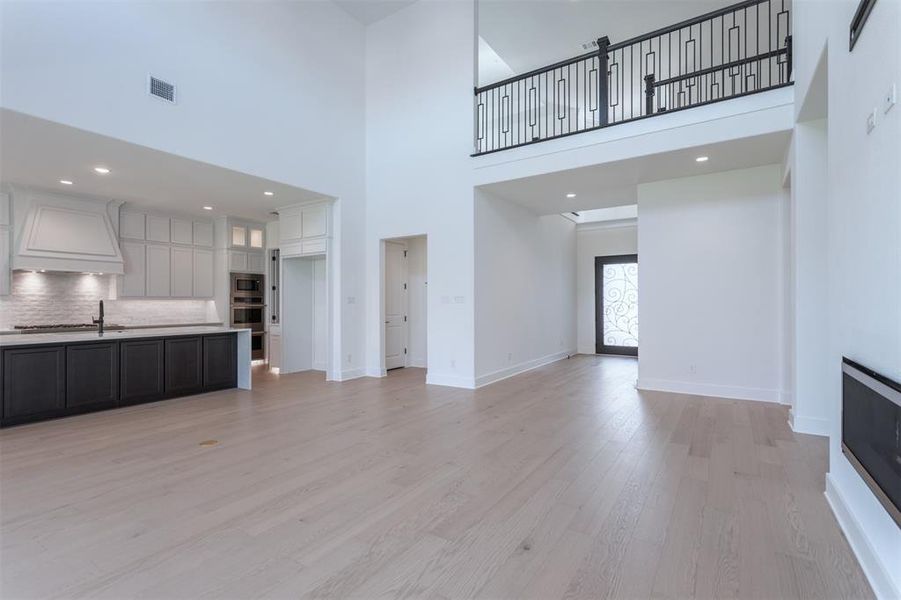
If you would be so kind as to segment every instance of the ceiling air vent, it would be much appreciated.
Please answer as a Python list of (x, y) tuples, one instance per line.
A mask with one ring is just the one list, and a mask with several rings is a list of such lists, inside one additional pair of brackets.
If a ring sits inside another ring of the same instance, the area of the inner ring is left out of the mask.
[(153, 75), (149, 75), (148, 80), (148, 93), (151, 95), (171, 103), (176, 103), (176, 90), (175, 85), (155, 77)]

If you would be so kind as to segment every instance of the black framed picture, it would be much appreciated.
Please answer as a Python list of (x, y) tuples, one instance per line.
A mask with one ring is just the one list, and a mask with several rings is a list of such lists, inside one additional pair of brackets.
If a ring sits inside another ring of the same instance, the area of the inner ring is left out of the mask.
[(853, 50), (856, 43), (859, 38), (871, 11), (877, 0), (861, 0), (850, 24), (849, 39), (849, 51)]

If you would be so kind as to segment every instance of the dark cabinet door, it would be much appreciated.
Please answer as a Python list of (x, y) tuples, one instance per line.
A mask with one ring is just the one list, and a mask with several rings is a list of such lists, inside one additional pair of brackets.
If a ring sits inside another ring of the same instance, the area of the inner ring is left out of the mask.
[(203, 385), (202, 358), (202, 337), (196, 337), (174, 338), (165, 340), (165, 388), (167, 396), (185, 395), (202, 391)]
[(237, 386), (237, 347), (235, 334), (205, 336), (203, 340), (203, 385), (205, 390), (209, 390), (231, 388)]
[(73, 345), (66, 347), (66, 408), (80, 410), (91, 408), (101, 408), (114, 406), (118, 403), (119, 391), (119, 367), (118, 344), (114, 342)]
[(65, 412), (65, 394), (66, 358), (64, 346), (42, 346), (31, 348), (16, 348), (3, 350), (3, 423), (8, 424), (53, 416)]
[(150, 340), (136, 340), (120, 342), (120, 392), (119, 404), (125, 405), (158, 400), (164, 397), (165, 391), (163, 374), (164, 360), (164, 343), (162, 339), (152, 339)]

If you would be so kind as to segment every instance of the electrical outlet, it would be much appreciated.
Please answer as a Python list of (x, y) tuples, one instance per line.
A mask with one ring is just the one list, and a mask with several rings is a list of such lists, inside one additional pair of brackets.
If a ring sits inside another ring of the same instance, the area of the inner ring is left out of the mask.
[(888, 113), (893, 107), (897, 101), (897, 86), (893, 83), (887, 91), (883, 100), (883, 112)]
[(455, 360), (451, 360), (450, 363), (452, 369), (455, 369), (456, 367), (456, 362)]
[(867, 116), (866, 127), (866, 131), (868, 135), (876, 128), (877, 109), (874, 108)]
[(348, 364), (352, 364), (352, 354), (348, 354), (347, 357), (347, 362)]
[(508, 362), (512, 362), (512, 353), (508, 353)]

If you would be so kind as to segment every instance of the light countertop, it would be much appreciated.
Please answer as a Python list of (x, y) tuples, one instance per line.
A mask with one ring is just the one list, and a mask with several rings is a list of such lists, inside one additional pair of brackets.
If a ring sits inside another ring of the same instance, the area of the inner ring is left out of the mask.
[(101, 337), (94, 331), (89, 332), (55, 333), (42, 333), (11, 335), (0, 336), (0, 347), (52, 344), (59, 344), (98, 341), (115, 341), (120, 339), (196, 335), (247, 331), (245, 332), (251, 333), (250, 329), (241, 329), (218, 325), (211, 326), (194, 326), (142, 328), (108, 331)]

